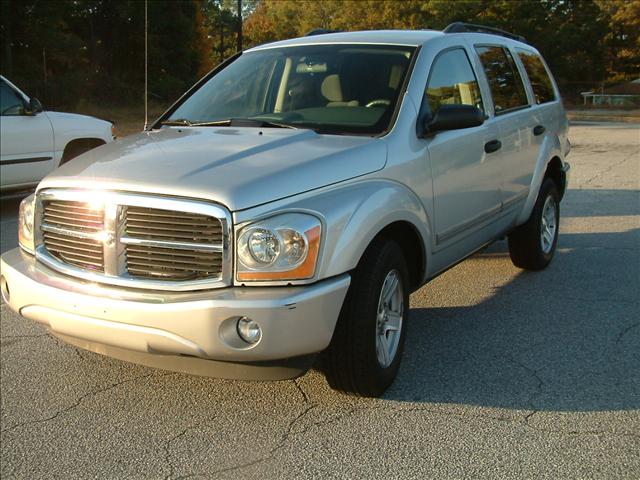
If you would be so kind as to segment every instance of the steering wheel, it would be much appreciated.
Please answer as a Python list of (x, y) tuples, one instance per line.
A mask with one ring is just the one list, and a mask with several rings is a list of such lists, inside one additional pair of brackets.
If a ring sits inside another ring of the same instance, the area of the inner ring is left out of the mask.
[(375, 99), (367, 103), (366, 106), (368, 108), (378, 106), (388, 106), (392, 103), (389, 99), (385, 99), (381, 98), (379, 99)]

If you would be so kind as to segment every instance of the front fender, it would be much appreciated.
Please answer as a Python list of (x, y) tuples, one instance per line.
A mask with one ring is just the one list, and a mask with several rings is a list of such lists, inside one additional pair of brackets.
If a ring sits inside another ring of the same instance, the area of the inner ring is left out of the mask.
[(384, 179), (371, 179), (347, 183), (310, 194), (290, 198), (287, 203), (280, 201), (268, 206), (264, 206), (235, 214), (236, 223), (242, 223), (286, 211), (298, 210), (316, 214), (322, 219), (324, 230), (322, 251), (315, 280), (332, 277), (350, 271), (356, 267), (365, 250), (376, 235), (391, 223), (402, 221), (410, 223), (422, 238), (427, 266), (430, 260), (431, 228), (429, 219), (420, 201), (412, 191), (397, 182)]
[(534, 206), (549, 162), (555, 157), (563, 159), (562, 146), (559, 137), (554, 134), (547, 134), (544, 139), (541, 146), (532, 179), (528, 196), (517, 220), (517, 226), (526, 222), (530, 216)]
[[(392, 223), (402, 221), (410, 223), (420, 235), (424, 247), (430, 245), (431, 231), (427, 215), (418, 198), (407, 188), (395, 182), (382, 180), (365, 182), (346, 191), (343, 199), (349, 212), (334, 228), (329, 231), (328, 239), (331, 243), (323, 260), (322, 271), (323, 277), (331, 277), (350, 270), (356, 267), (365, 250), (378, 233)], [(429, 265), (429, 248), (425, 248), (426, 261)]]
[(88, 138), (93, 138), (102, 140), (106, 143), (110, 143), (113, 139), (111, 135), (111, 123), (107, 121), (84, 115), (47, 111), (46, 114), (52, 125), (54, 133), (55, 151), (62, 152), (67, 144), (73, 140)]

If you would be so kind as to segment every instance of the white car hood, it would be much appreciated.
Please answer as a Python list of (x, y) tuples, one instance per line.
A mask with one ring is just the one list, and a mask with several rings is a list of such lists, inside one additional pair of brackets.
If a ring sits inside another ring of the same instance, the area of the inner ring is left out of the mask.
[(369, 137), (321, 135), (309, 130), (236, 127), (165, 127), (160, 130), (133, 135), (87, 152), (56, 170), (42, 181), (38, 189), (62, 187), (68, 188), (116, 190), (134, 192), (145, 192), (206, 199), (225, 205), (232, 211), (241, 210), (366, 174), (383, 168), (386, 162), (386, 144), (383, 140)]

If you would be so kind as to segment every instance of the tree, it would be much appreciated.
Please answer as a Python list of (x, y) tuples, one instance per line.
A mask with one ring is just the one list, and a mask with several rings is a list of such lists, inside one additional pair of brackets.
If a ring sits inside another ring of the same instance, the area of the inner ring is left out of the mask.
[(640, 74), (640, 0), (600, 0), (596, 2), (604, 14), (608, 27), (604, 40), (607, 47), (607, 70), (610, 80), (619, 81), (637, 79)]

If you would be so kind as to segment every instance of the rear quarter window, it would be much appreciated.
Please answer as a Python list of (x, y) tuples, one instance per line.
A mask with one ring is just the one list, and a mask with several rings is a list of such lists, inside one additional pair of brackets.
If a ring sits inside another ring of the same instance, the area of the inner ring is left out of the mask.
[(523, 82), (511, 53), (501, 46), (491, 46), (477, 45), (475, 49), (480, 58), (485, 74), (487, 78), (493, 99), (495, 114), (499, 115), (518, 108), (528, 106), (528, 101)]
[(540, 56), (533, 52), (522, 49), (517, 49), (517, 53), (524, 66), (526, 72), (531, 84), (537, 105), (549, 102), (555, 101), (556, 97), (552, 82), (548, 72)]

